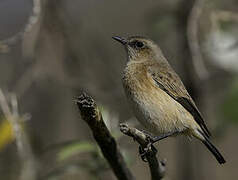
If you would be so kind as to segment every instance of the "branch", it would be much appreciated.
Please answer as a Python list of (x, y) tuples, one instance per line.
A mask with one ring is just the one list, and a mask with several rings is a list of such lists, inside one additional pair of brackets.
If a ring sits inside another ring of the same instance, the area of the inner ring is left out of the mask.
[(77, 98), (76, 103), (77, 104), (83, 120), (88, 124), (92, 131), (94, 138), (100, 147), (102, 152), (104, 156), (107, 160), (116, 176), (118, 180), (133, 180), (134, 178), (127, 166), (119, 150), (115, 140), (111, 135), (104, 122), (101, 113), (98, 108), (94, 101), (91, 97), (84, 93), (85, 94), (83, 94)]
[(18, 153), (21, 160), (22, 166), (21, 173), (19, 177), (19, 180), (32, 180), (36, 179), (36, 165), (35, 158), (32, 151), (30, 143), (24, 130), (21, 123), (21, 119), (23, 121), (28, 119), (28, 117), (23, 115), (24, 116), (20, 116), (18, 110), (18, 105), (17, 100), (15, 95), (10, 96), (10, 100), (11, 107), (8, 103), (8, 100), (4, 94), (3, 93), (1, 89), (0, 90), (0, 107), (6, 119), (7, 120), (8, 120), (11, 125), (14, 135), (16, 142)]
[(14, 45), (21, 40), (22, 40), (25, 35), (30, 32), (34, 25), (39, 21), (41, 13), (41, 0), (32, 0), (33, 2), (33, 6), (31, 15), (30, 15), (26, 24), (22, 31), (21, 31), (10, 37), (6, 39), (2, 40), (0, 40), (0, 53), (5, 53), (9, 52), (10, 49), (11, 48), (9, 47)]
[[(159, 180), (163, 178), (164, 177), (166, 168), (165, 167), (165, 162), (161, 161), (158, 162), (158, 161), (156, 157), (156, 153), (154, 153), (150, 148), (147, 154), (146, 152), (146, 158), (149, 164), (151, 175), (151, 179), (154, 180)], [(129, 125), (121, 123), (123, 124), (120, 124), (120, 128), (121, 132), (131, 137), (135, 140), (140, 144), (142, 148), (146, 148), (149, 142), (148, 136), (141, 131), (137, 129), (132, 127), (128, 127), (128, 126)]]
[(199, 43), (198, 34), (198, 28), (200, 16), (201, 16), (205, 0), (195, 0), (194, 5), (190, 13), (188, 20), (187, 34), (188, 42), (189, 47), (191, 52), (193, 64), (195, 71), (197, 75), (201, 80), (205, 80), (209, 78), (209, 73), (204, 63), (203, 57), (201, 51)]

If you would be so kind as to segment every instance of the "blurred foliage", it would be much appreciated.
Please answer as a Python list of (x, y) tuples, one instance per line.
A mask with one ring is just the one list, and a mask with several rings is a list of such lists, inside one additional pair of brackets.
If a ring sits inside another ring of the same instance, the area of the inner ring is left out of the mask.
[(233, 30), (235, 25), (238, 25), (235, 23), (234, 25), (234, 22), (230, 21), (223, 21), (219, 23), (219, 26), (220, 30), (227, 31), (232, 31)]
[(238, 104), (238, 79), (236, 79), (230, 88), (230, 91), (225, 100), (223, 105), (222, 106), (222, 111), (226, 120), (233, 123), (237, 125), (238, 121), (238, 108), (237, 110)]
[[(75, 141), (73, 142), (67, 143), (67, 142), (59, 144), (56, 146), (58, 150), (57, 149), (56, 158), (56, 165), (53, 166), (55, 166), (51, 171), (47, 172), (42, 179), (59, 179), (60, 177), (64, 177), (67, 174), (71, 174), (74, 172), (86, 172), (92, 180), (99, 179), (99, 175), (106, 171), (110, 169), (100, 150), (96, 143), (92, 143), (88, 141)], [(131, 154), (127, 153), (127, 151), (123, 150), (122, 149), (122, 153), (125, 158), (126, 162), (130, 165), (135, 161), (132, 161)], [(83, 160), (80, 158), (85, 158), (87, 159)]]
[(62, 148), (60, 152), (59, 152), (57, 156), (58, 156), (58, 161), (62, 161), (67, 159), (75, 155), (82, 153), (88, 152), (92, 153), (90, 152), (97, 153), (98, 151), (98, 149), (95, 144), (94, 144), (87, 142), (75, 142), (77, 143), (72, 143)]
[(14, 141), (14, 136), (13, 132), (12, 127), (9, 121), (5, 119), (3, 119), (0, 124), (0, 133), (1, 131), (0, 136), (0, 151), (2, 151), (6, 146)]
[(160, 38), (164, 36), (165, 35), (167, 35), (169, 29), (174, 27), (176, 24), (176, 19), (173, 15), (169, 15), (169, 13), (167, 16), (163, 15), (164, 16), (159, 15), (155, 16), (153, 14), (153, 18), (150, 19), (150, 22), (152, 26), (151, 31), (152, 31), (151, 34), (152, 34), (157, 37), (154, 38)]
[(238, 56), (237, 50), (238, 48), (237, 46), (238, 42), (237, 34), (238, 30), (238, 14), (234, 12), (218, 10), (216, 11), (215, 11), (210, 14), (211, 28), (209, 33), (207, 33), (205, 40), (203, 43), (204, 52), (210, 57), (209, 60), (212, 60), (213, 64), (229, 72), (238, 72), (237, 56)]
[[(56, 156), (54, 168), (51, 171), (47, 172), (43, 179), (54, 180), (63, 177), (67, 174), (71, 174), (75, 171), (87, 173), (92, 180), (100, 179), (99, 175), (109, 169), (108, 164), (104, 158), (97, 144), (89, 141), (85, 141), (75, 140), (76, 141), (64, 142), (54, 145), (52, 145), (45, 150), (45, 153), (49, 152), (53, 150)], [(117, 114), (109, 110), (106, 106), (100, 105), (99, 107), (106, 125), (115, 139), (118, 141), (122, 137), (122, 133), (119, 132), (118, 128), (119, 118)], [(123, 155), (128, 165), (132, 165), (134, 160), (130, 153), (126, 150), (122, 148), (120, 148)], [(86, 157), (86, 159), (84, 160), (81, 159)]]
[(0, 53), (8, 53), (10, 50), (10, 48), (6, 45), (5, 44), (1, 44), (1, 41), (0, 44)]

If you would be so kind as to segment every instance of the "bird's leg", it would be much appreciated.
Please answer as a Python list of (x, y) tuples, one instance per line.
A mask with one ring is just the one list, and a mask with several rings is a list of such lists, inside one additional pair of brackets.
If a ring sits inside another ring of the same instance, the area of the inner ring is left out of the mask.
[(146, 158), (146, 154), (149, 152), (149, 148), (151, 148), (152, 153), (156, 154), (157, 153), (157, 149), (152, 145), (154, 144), (148, 143), (150, 144), (148, 149), (148, 144), (146, 148), (144, 148), (141, 146), (139, 146), (139, 152), (141, 159), (145, 162), (147, 162)]
[(145, 162), (147, 162), (146, 158), (146, 154), (150, 151), (149, 150), (153, 151), (151, 152), (156, 154), (157, 153), (157, 149), (153, 146), (153, 138), (157, 137), (155, 136), (154, 136), (148, 132), (144, 130), (140, 130), (146, 135), (146, 139), (148, 140), (148, 143), (144, 149), (140, 144), (139, 149), (139, 153), (141, 157), (141, 159)]
[(166, 138), (174, 135), (180, 132), (176, 131), (173, 131), (173, 132), (166, 133), (159, 136), (155, 136), (149, 137), (152, 142), (153, 145), (154, 143)]
[(176, 131), (175, 131), (160, 135), (161, 136), (154, 136), (147, 132), (148, 131), (142, 130), (143, 133), (147, 136), (148, 142), (147, 146), (144, 148), (140, 146), (139, 147), (139, 152), (142, 159), (142, 160), (146, 162), (146, 161), (145, 157), (146, 155), (149, 151), (150, 149), (153, 153), (157, 153), (157, 149), (153, 146), (153, 144), (161, 140), (176, 134), (180, 132)]

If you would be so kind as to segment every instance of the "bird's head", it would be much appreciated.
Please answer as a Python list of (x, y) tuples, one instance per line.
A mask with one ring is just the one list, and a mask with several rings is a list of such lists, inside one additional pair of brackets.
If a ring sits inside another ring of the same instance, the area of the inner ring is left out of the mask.
[(161, 51), (159, 47), (151, 40), (150, 39), (138, 36), (133, 36), (128, 38), (124, 38), (116, 36), (113, 37), (113, 38), (121, 43), (125, 46), (128, 56), (128, 60), (131, 61), (143, 61), (157, 59), (163, 56)]

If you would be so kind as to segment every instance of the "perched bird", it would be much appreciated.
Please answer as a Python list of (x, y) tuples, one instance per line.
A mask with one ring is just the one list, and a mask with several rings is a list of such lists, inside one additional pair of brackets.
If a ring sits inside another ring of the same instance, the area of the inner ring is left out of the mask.
[(226, 161), (214, 145), (209, 141), (210, 132), (206, 126), (201, 114), (179, 77), (169, 64), (159, 47), (151, 40), (143, 37), (135, 36), (127, 38), (123, 38), (116, 36), (112, 38), (123, 44), (127, 52), (127, 64), (123, 74), (123, 86), (128, 100), (136, 117), (143, 126), (152, 133), (156, 135), (153, 140), (153, 143), (170, 136), (180, 135), (181, 134), (199, 139), (212, 153), (220, 164), (226, 163)]

